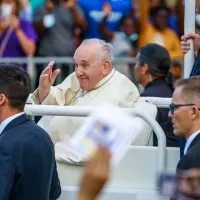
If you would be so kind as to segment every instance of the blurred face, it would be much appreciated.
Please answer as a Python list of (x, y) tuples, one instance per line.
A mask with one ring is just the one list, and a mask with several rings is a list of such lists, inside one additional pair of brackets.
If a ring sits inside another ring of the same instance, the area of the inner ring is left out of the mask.
[[(181, 106), (174, 109), (174, 113), (173, 113), (170, 111), (168, 115), (172, 120), (172, 122), (174, 130), (174, 135), (179, 136), (181, 136), (187, 138), (187, 135), (191, 133), (191, 129), (193, 125), (192, 123), (191, 114), (192, 110), (192, 106)], [(182, 87), (177, 87), (174, 92), (173, 94), (172, 101), (173, 104), (189, 104), (190, 102), (189, 103), (184, 101), (181, 95), (182, 95)]]
[(93, 89), (110, 71), (111, 65), (110, 61), (105, 61), (101, 59), (99, 55), (102, 51), (99, 46), (95, 46), (95, 44), (84, 44), (79, 47), (74, 54), (75, 68), (76, 75), (78, 79), (80, 84), (80, 88), (86, 91), (89, 91)]
[(168, 27), (168, 19), (169, 15), (167, 11), (165, 10), (160, 10), (155, 17), (154, 22), (155, 27), (159, 30), (162, 30)]
[(160, 0), (150, 0), (150, 6), (153, 7), (159, 6), (160, 2)]
[(135, 25), (133, 19), (126, 19), (123, 23), (123, 24), (122, 28), (124, 33), (128, 36), (131, 36), (134, 32), (135, 34)]

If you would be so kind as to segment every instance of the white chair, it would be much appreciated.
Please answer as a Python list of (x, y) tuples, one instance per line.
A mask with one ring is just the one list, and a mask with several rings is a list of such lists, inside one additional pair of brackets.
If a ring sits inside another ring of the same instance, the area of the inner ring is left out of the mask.
[[(141, 146), (152, 146), (153, 144), (153, 138), (152, 129), (142, 118), (138, 118), (137, 121), (137, 128), (139, 125), (140, 130), (136, 138), (133, 142), (132, 145)], [(139, 101), (134, 104), (134, 109), (139, 111), (143, 113), (145, 113), (145, 115), (149, 115), (151, 118), (156, 119), (157, 113), (157, 107), (154, 105), (153, 104), (142, 101)]]

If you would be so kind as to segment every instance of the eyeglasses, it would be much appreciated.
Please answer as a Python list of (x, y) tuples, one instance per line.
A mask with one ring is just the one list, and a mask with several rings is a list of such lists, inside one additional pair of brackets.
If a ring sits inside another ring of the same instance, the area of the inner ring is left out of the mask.
[(173, 116), (175, 109), (183, 106), (195, 106), (193, 105), (197, 106), (198, 110), (200, 110), (200, 109), (197, 105), (193, 104), (174, 104), (172, 103), (168, 106), (170, 107), (170, 111)]

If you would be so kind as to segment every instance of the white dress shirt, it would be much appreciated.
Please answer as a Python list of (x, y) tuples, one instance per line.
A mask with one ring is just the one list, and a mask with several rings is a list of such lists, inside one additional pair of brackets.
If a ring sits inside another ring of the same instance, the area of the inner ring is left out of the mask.
[(22, 112), (21, 112), (19, 113), (14, 115), (10, 117), (9, 117), (2, 122), (1, 124), (0, 122), (0, 136), (6, 126), (13, 120), (18, 117), (26, 113)]
[(198, 132), (193, 133), (188, 139), (185, 146), (184, 151), (184, 156), (186, 154), (188, 149), (190, 145), (194, 139), (200, 132), (200, 131), (196, 131)]

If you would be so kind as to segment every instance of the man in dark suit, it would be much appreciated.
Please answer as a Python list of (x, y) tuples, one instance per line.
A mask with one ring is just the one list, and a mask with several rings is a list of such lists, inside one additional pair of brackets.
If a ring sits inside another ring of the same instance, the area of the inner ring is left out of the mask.
[(30, 78), (26, 72), (22, 69), (13, 65), (0, 64), (0, 69), (0, 200), (55, 200), (60, 196), (61, 192), (60, 182), (58, 177), (54, 153), (54, 147), (52, 141), (46, 132), (35, 124), (33, 121), (28, 118), (24, 112), (24, 107), (30, 91)]
[(175, 135), (185, 138), (186, 144), (184, 150), (184, 156), (180, 160), (176, 168), (182, 170), (194, 168), (200, 168), (200, 76), (195, 76), (187, 79), (178, 80), (175, 84), (175, 90), (172, 97), (172, 104), (170, 105), (170, 109), (169, 116), (172, 120)]
[[(195, 76), (200, 75), (200, 52), (199, 48), (200, 48), (199, 44), (200, 36), (197, 34), (193, 33), (189, 33), (181, 37), (181, 48), (183, 53), (186, 54), (190, 48), (190, 43), (187, 41), (190, 39), (192, 39), (194, 42), (195, 55), (196, 59), (191, 72), (190, 76)], [(182, 157), (184, 154), (184, 150), (186, 143), (185, 139), (183, 138), (181, 138), (180, 143), (180, 156)]]

